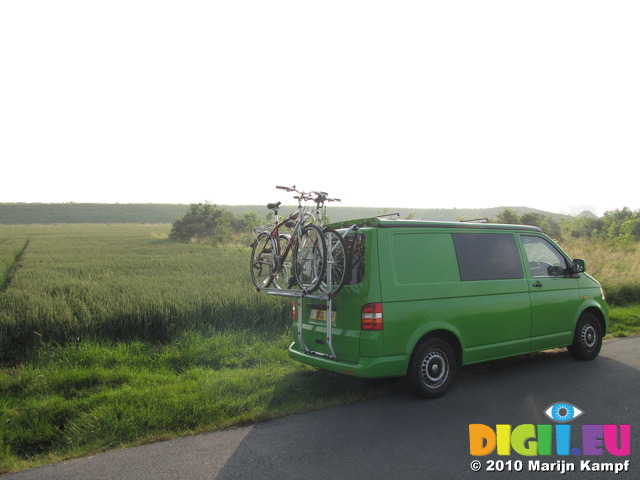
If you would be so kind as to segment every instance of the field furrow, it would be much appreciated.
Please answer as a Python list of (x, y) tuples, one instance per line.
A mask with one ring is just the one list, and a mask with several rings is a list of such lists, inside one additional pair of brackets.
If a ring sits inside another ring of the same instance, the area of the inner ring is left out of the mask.
[[(8, 288), (12, 278), (19, 265), (21, 258), (29, 244), (29, 239), (27, 239), (20, 248), (12, 252), (5, 253), (5, 257), (2, 264), (3, 268), (3, 272), (0, 278), (0, 293), (4, 292)], [(0, 243), (0, 247), (5, 247), (5, 245), (13, 243), (6, 239)]]

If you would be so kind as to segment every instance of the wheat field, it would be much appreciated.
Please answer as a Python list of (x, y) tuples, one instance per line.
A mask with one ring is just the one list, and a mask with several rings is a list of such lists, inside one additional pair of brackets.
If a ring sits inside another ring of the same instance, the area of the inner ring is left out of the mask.
[(286, 303), (255, 291), (250, 279), (248, 265), (249, 247), (216, 247), (200, 244), (178, 243), (167, 240), (169, 227), (164, 225), (48, 225), (44, 226), (0, 226), (0, 267), (4, 268), (3, 287), (0, 291), (0, 359), (6, 361), (17, 360), (16, 353), (42, 343), (77, 341), (86, 338), (103, 338), (115, 340), (138, 340), (166, 342), (179, 333), (195, 328), (233, 329), (238, 330), (251, 329), (281, 331), (289, 324), (289, 307)]

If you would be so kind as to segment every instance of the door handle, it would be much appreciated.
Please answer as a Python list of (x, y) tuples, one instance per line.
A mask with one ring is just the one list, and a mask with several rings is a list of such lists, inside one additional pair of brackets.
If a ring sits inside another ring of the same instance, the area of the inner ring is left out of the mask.
[(532, 286), (536, 288), (540, 288), (544, 285), (538, 281), (532, 285)]

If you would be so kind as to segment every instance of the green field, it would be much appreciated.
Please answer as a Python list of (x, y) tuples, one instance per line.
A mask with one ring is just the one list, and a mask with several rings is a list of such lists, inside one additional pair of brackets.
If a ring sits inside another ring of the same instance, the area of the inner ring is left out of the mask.
[(290, 302), (254, 291), (248, 268), (249, 248), (171, 242), (166, 238), (171, 226), (123, 225), (41, 225), (37, 226), (0, 226), (0, 256), (3, 286), (0, 292), (0, 425), (0, 473), (115, 447), (241, 424), (345, 403), (398, 389), (398, 382), (356, 380), (319, 372), (288, 359), (287, 348), (290, 342)]
[[(318, 371), (289, 360), (286, 352), (290, 339), (290, 302), (254, 291), (248, 271), (248, 246), (216, 246), (168, 241), (169, 225), (84, 225), (0, 225), (0, 425), (0, 473), (117, 447), (232, 426), (359, 400), (403, 389), (401, 380), (361, 380)], [(624, 290), (625, 285), (637, 285), (640, 273), (628, 267), (639, 264), (635, 251), (609, 251), (605, 244), (563, 244), (569, 253), (586, 257), (591, 271), (613, 289)], [(633, 303), (612, 310), (612, 334), (629, 335), (639, 331), (640, 307)]]
[[(240, 248), (216, 248), (203, 245), (172, 242), (166, 239), (167, 227), (158, 226), (104, 225), (67, 225), (28, 227), (0, 227), (0, 239), (6, 239), (0, 245), (0, 258), (5, 258), (5, 286), (1, 299), (0, 324), (0, 360), (17, 361), (24, 348), (44, 342), (64, 343), (72, 339), (95, 338), (113, 340), (138, 340), (166, 342), (185, 330), (206, 327), (222, 330), (228, 327), (237, 329), (281, 332), (288, 322), (286, 304), (264, 295), (258, 295), (251, 286), (247, 264), (248, 250)], [(13, 266), (8, 265), (28, 240), (28, 247)]]

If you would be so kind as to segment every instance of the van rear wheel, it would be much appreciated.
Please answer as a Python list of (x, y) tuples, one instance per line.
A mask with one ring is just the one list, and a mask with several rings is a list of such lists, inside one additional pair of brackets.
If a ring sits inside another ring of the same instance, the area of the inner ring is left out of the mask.
[(450, 345), (444, 340), (437, 338), (431, 338), (420, 343), (416, 348), (412, 356), (407, 376), (410, 388), (418, 395), (427, 398), (436, 398), (443, 395), (448, 390), (454, 379), (456, 371), (456, 361), (454, 352)]
[(593, 313), (588, 312), (582, 314), (577, 324), (573, 342), (567, 349), (574, 358), (581, 360), (591, 360), (597, 357), (602, 345), (602, 329), (599, 320)]

